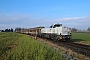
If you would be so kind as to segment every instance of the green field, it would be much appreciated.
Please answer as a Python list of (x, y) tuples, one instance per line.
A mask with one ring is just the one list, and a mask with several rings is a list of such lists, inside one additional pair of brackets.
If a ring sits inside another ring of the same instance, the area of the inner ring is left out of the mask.
[(72, 33), (72, 39), (70, 40), (79, 41), (83, 41), (90, 42), (90, 33)]
[(15, 33), (0, 33), (0, 60), (62, 60), (62, 52), (57, 49), (53, 48), (54, 47), (49, 46), (37, 41), (38, 40), (35, 40), (26, 35)]

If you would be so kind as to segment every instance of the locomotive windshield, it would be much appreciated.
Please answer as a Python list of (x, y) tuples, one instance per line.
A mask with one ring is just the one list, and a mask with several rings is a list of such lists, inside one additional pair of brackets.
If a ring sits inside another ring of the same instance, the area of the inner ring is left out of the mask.
[(54, 28), (62, 26), (62, 24), (53, 24), (55, 25), (51, 25), (50, 28)]
[(62, 24), (56, 24), (52, 27), (54, 28), (62, 26)]

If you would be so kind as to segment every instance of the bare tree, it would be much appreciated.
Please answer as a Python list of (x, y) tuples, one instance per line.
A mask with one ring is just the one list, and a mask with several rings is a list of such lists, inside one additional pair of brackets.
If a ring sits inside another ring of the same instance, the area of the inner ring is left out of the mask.
[(88, 27), (87, 31), (90, 31), (90, 27)]
[(78, 30), (76, 28), (72, 28), (72, 32), (76, 32)]

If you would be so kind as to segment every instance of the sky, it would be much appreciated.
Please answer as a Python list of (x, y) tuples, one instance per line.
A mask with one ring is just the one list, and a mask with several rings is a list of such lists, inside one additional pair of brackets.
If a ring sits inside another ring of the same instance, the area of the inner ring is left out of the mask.
[(26, 28), (30, 28), (34, 27), (43, 26), (48, 27), (53, 24), (58, 23), (63, 24), (61, 25), (66, 26), (70, 28), (75, 28), (83, 30), (86, 30), (89, 26), (90, 28), (90, 0), (0, 0), (0, 30), (2, 29), (11, 28), (15, 29), (17, 27)]

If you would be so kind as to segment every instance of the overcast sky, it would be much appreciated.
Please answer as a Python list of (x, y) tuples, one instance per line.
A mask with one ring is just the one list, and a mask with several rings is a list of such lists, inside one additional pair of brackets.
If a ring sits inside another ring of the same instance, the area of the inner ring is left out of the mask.
[(42, 26), (48, 27), (53, 24), (55, 23), (59, 23), (63, 25), (64, 26), (66, 26), (72, 28), (76, 28), (81, 29), (83, 30), (88, 28), (89, 26), (90, 28), (90, 0), (0, 0), (0, 29), (13, 28), (20, 27), (29, 28), (33, 27)]

